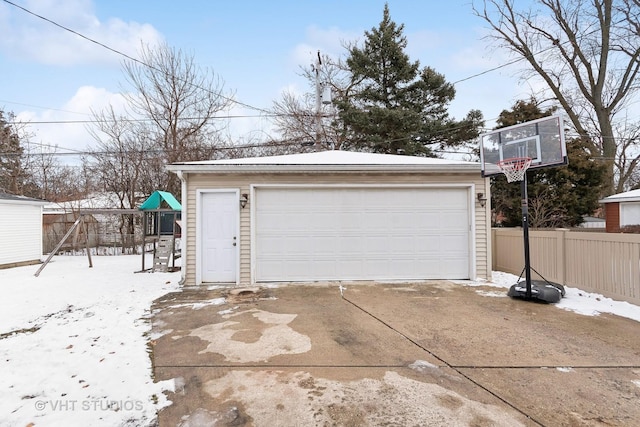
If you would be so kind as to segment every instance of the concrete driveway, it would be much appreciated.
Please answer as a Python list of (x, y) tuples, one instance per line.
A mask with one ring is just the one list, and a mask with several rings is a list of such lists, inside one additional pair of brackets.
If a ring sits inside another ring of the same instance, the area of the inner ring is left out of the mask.
[(640, 323), (611, 315), (589, 317), (561, 310), (553, 306), (478, 294), (478, 290), (495, 294), (496, 288), (468, 287), (444, 281), (415, 284), (348, 284), (342, 295), (338, 285), (307, 285), (239, 290), (188, 290), (163, 297), (154, 305), (153, 330), (157, 337), (152, 348), (156, 380), (177, 378), (178, 388), (168, 396), (174, 403), (159, 413), (160, 426), (536, 426), (640, 426)]

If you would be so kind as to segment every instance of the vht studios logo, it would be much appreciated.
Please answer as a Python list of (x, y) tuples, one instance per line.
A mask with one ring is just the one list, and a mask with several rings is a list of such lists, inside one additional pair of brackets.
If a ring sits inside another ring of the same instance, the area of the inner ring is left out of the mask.
[(143, 402), (138, 400), (111, 400), (97, 399), (81, 400), (59, 399), (57, 400), (37, 400), (34, 404), (36, 410), (41, 411), (49, 410), (50, 411), (137, 411), (141, 411), (144, 407)]

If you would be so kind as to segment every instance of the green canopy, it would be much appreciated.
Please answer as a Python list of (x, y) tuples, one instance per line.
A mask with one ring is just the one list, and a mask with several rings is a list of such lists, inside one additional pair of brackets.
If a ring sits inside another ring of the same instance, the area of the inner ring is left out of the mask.
[(138, 208), (141, 210), (155, 210), (160, 208), (162, 201), (165, 201), (171, 209), (181, 211), (181, 204), (177, 200), (171, 193), (163, 191), (156, 191)]

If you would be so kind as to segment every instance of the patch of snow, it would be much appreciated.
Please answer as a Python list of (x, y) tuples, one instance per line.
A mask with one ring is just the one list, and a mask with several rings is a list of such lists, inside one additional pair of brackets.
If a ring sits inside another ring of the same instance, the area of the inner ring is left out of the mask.
[(479, 165), (479, 162), (471, 162), (460, 160), (443, 159), (427, 157), (407, 156), (373, 153), (355, 152), (336, 150), (327, 151), (258, 157), (212, 160), (203, 161), (185, 162), (185, 164), (236, 165), (257, 165), (261, 164), (272, 165), (406, 165)]
[(491, 286), (495, 286), (503, 288), (508, 289), (513, 285), (519, 282), (519, 277), (515, 275), (509, 273), (494, 271), (492, 274), (492, 278), (491, 282), (485, 283)]
[(492, 297), (507, 297), (507, 293), (506, 292), (486, 291), (481, 290), (477, 290), (476, 293), (483, 296)]
[(601, 313), (609, 313), (635, 320), (640, 322), (640, 307), (623, 301), (617, 301), (599, 294), (586, 292), (576, 288), (569, 287), (565, 287), (566, 294), (564, 298), (556, 304), (557, 307), (585, 315), (597, 315)]
[[(596, 316), (602, 313), (607, 313), (631, 319), (640, 322), (640, 306), (635, 305), (624, 301), (617, 301), (599, 294), (586, 292), (577, 288), (565, 286), (565, 295), (559, 302), (554, 304), (558, 308), (574, 312), (582, 315), (591, 316)], [(518, 276), (506, 272), (492, 271), (492, 281), (481, 280), (469, 281), (460, 281), (454, 282), (467, 286), (488, 286), (507, 289), (519, 281)], [(481, 291), (477, 292), (486, 296), (498, 296), (496, 295), (486, 295)]]
[(234, 307), (224, 310), (218, 311), (218, 314), (221, 315), (226, 315), (231, 314), (240, 307), (238, 306), (234, 306)]
[(418, 360), (413, 363), (407, 366), (410, 368), (417, 371), (422, 372), (423, 372), (428, 369), (438, 369), (438, 366), (435, 365), (423, 360)]
[(4, 374), (0, 389), (0, 425), (102, 425), (107, 426), (130, 425), (144, 426), (153, 424), (158, 410), (170, 404), (162, 391), (175, 388), (173, 380), (154, 382), (148, 348), (151, 326), (148, 318), (152, 302), (162, 295), (179, 289), (180, 273), (133, 273), (139, 269), (140, 256), (93, 257), (94, 268), (89, 268), (86, 257), (55, 256), (38, 277), (33, 276), (39, 265), (0, 270), (0, 290), (4, 296), (0, 301), (0, 365)]
[(185, 303), (177, 304), (169, 306), (169, 308), (173, 308), (190, 307), (194, 310), (197, 310), (206, 307), (225, 304), (226, 300), (225, 298), (216, 298), (196, 303)]
[[(243, 363), (266, 361), (275, 356), (286, 354), (298, 354), (305, 353), (311, 350), (311, 341), (309, 337), (292, 329), (289, 325), (297, 316), (297, 314), (274, 313), (256, 309), (252, 309), (222, 316), (228, 320), (218, 323), (208, 324), (192, 330), (187, 336), (194, 336), (209, 343), (205, 349), (200, 351), (199, 355), (208, 352), (223, 354), (228, 361)], [(251, 316), (263, 324), (260, 337), (257, 341), (245, 342), (239, 341), (233, 338), (238, 331), (234, 328), (239, 322), (232, 320), (238, 316)]]

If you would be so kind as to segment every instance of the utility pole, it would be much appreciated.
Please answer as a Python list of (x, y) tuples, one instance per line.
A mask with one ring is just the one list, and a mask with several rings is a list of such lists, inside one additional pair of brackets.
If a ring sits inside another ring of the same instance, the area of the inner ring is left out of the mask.
[[(317, 56), (316, 63), (314, 68), (315, 72), (316, 105), (315, 120), (315, 141), (316, 151), (320, 150), (323, 130), (322, 125), (322, 105), (329, 105), (332, 103), (330, 86), (325, 82), (324, 83), (320, 81), (320, 74), (322, 63), (320, 51), (318, 51)], [(335, 149), (333, 141), (331, 144), (331, 150)]]
[(321, 119), (321, 97), (322, 93), (320, 79), (320, 68), (322, 64), (320, 53), (319, 49), (317, 53), (317, 58), (315, 68), (315, 77), (316, 99), (316, 113), (315, 117), (316, 121), (315, 143), (316, 151), (320, 150), (321, 134), (322, 130)]

